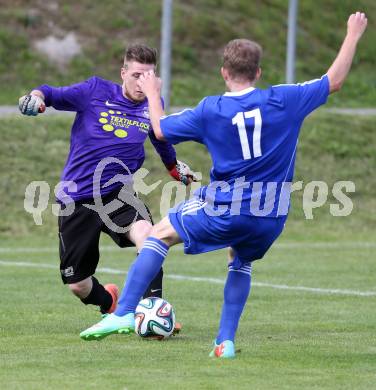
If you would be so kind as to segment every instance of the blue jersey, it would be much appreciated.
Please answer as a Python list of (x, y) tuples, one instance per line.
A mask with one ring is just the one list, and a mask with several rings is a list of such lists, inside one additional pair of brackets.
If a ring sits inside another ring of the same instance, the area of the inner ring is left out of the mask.
[(172, 144), (191, 140), (204, 144), (210, 153), (213, 164), (210, 176), (210, 185), (201, 188), (198, 195), (207, 202), (213, 204), (215, 210), (225, 212), (229, 210), (232, 214), (251, 215), (261, 217), (281, 217), (288, 214), (291, 182), (293, 178), (296, 151), (300, 127), (305, 117), (315, 109), (326, 102), (329, 92), (329, 78), (325, 75), (320, 79), (313, 80), (302, 84), (280, 85), (273, 86), (265, 90), (257, 89), (252, 87), (238, 92), (228, 92), (223, 95), (206, 97), (195, 108), (161, 118), (161, 127), (164, 137)]

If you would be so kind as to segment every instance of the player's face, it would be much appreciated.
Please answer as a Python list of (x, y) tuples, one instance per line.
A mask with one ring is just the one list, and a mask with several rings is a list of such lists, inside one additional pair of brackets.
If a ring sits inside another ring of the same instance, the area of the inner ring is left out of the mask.
[(142, 73), (152, 70), (156, 71), (155, 70), (155, 64), (142, 64), (135, 61), (131, 61), (126, 63), (124, 67), (121, 70), (121, 77), (123, 81), (123, 94), (128, 98), (139, 103), (145, 99), (145, 96), (137, 85), (137, 82)]

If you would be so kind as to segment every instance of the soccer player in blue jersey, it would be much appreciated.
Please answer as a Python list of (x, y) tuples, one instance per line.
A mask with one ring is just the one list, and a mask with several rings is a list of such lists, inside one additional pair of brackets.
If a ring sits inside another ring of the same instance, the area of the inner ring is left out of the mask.
[[(177, 161), (175, 150), (170, 143), (156, 139), (151, 126), (147, 99), (137, 84), (139, 77), (145, 72), (155, 70), (157, 59), (156, 50), (144, 45), (132, 45), (127, 49), (121, 71), (122, 85), (97, 77), (93, 77), (83, 82), (65, 87), (39, 86), (29, 94), (20, 98), (19, 105), (22, 114), (34, 116), (51, 106), (58, 110), (77, 112), (71, 131), (70, 151), (62, 175), (62, 185), (57, 197), (63, 208), (58, 220), (60, 247), (60, 268), (62, 280), (83, 303), (99, 306), (102, 313), (112, 313), (116, 307), (119, 289), (113, 284), (103, 286), (94, 276), (99, 259), (99, 240), (101, 232), (105, 232), (121, 247), (134, 246), (140, 250), (146, 237), (150, 234), (152, 223), (149, 213), (141, 201), (133, 196), (132, 185), (132, 175), (142, 166), (145, 157), (144, 142), (148, 136), (165, 166), (173, 177), (187, 185), (194, 179), (193, 174), (185, 164)], [(145, 286), (144, 296), (161, 296), (163, 271), (161, 267), (149, 286)], [(94, 207), (89, 207), (98, 196), (102, 197), (103, 205), (116, 204), (108, 214), (109, 223), (106, 224)], [(100, 177), (96, 178), (96, 167), (102, 166)], [(129, 183), (131, 193), (121, 192)], [(120, 202), (118, 198), (123, 199), (127, 197), (128, 201)], [(73, 213), (67, 213), (72, 207), (74, 203)], [(101, 164), (108, 159), (107, 163)]]
[(219, 96), (207, 96), (195, 108), (165, 117), (160, 101), (159, 80), (150, 72), (140, 78), (139, 85), (148, 98), (153, 128), (158, 139), (167, 140), (174, 144), (192, 140), (206, 145), (212, 159), (211, 182), (208, 186), (200, 188), (195, 198), (181, 204), (152, 229), (151, 235), (147, 238), (139, 255), (130, 268), (127, 280), (116, 311), (97, 324), (82, 332), (80, 336), (86, 340), (99, 339), (113, 333), (125, 333), (134, 330), (134, 311), (145, 288), (159, 270), (171, 246), (183, 241), (185, 253), (194, 254), (230, 247), (230, 260), (224, 292), (224, 301), (218, 333), (210, 357), (231, 358), (235, 356), (234, 340), (240, 317), (250, 291), (252, 261), (262, 258), (283, 230), (289, 207), (289, 191), (293, 175), (298, 137), (301, 125), (308, 114), (326, 102), (328, 95), (340, 89), (349, 71), (358, 41), (366, 28), (367, 20), (364, 14), (358, 12), (349, 17), (347, 34), (336, 59), (323, 77), (301, 84), (273, 86), (265, 90), (254, 87), (261, 74), (259, 63), (262, 50), (257, 43), (243, 39), (237, 39), (228, 43), (225, 49), (221, 73), (229, 91)]

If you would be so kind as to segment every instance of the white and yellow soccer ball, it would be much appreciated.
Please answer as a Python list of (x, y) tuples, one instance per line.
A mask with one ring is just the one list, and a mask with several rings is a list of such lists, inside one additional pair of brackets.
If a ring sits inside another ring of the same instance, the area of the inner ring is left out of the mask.
[(163, 299), (156, 297), (149, 297), (151, 298), (146, 298), (140, 301), (136, 309), (135, 316), (135, 330), (138, 335), (145, 338), (153, 338), (162, 339), (170, 336), (173, 332), (175, 324), (175, 314), (172, 305)]

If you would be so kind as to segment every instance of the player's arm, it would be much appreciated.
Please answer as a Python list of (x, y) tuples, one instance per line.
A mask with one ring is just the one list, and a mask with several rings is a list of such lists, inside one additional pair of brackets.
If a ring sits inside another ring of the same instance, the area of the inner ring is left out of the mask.
[(173, 144), (175, 144), (186, 141), (195, 141), (200, 143), (204, 143), (204, 123), (203, 114), (206, 98), (201, 101), (195, 109), (186, 109), (180, 112), (165, 116), (160, 97), (161, 80), (157, 78), (153, 72), (147, 72), (139, 77), (138, 84), (148, 99), (150, 116), (151, 121), (155, 135), (160, 140), (165, 140)]
[(157, 95), (152, 94), (148, 99), (149, 103), (149, 108), (151, 104), (150, 115), (150, 117), (153, 130), (155, 135), (158, 140), (162, 141), (166, 141), (166, 140), (163, 135), (160, 124), (160, 119), (165, 115), (164, 111), (159, 94)]
[(94, 89), (97, 82), (97, 77), (92, 77), (86, 81), (68, 86), (60, 87), (55, 87), (48, 85), (42, 85), (30, 92), (30, 94), (22, 96), (19, 100), (19, 108), (22, 114), (35, 116), (39, 113), (44, 112), (46, 106), (51, 106), (58, 110), (69, 111), (81, 111), (85, 109), (89, 101), (90, 96)]
[(186, 185), (190, 184), (193, 181), (197, 181), (197, 177), (187, 164), (183, 162), (176, 159), (176, 153), (174, 147), (169, 142), (165, 141), (158, 140), (155, 135), (153, 131), (149, 131), (149, 137), (153, 145), (157, 152), (160, 156), (163, 163), (171, 176), (176, 180), (181, 182)]
[(154, 72), (148, 72), (140, 76), (139, 85), (148, 100), (150, 119), (153, 130), (153, 132), (149, 134), (151, 141), (159, 154), (170, 175), (176, 180), (181, 182), (186, 185), (190, 184), (193, 181), (197, 181), (197, 178), (194, 173), (187, 164), (176, 159), (176, 154), (174, 149), (170, 142), (167, 141), (163, 135), (160, 123), (161, 118), (164, 116), (164, 111), (160, 94), (161, 84), (161, 80), (155, 76)]
[(349, 72), (356, 50), (357, 44), (366, 29), (367, 23), (367, 19), (365, 13), (357, 12), (354, 14), (350, 15), (347, 24), (347, 33), (340, 50), (335, 60), (329, 69), (327, 73), (329, 84), (330, 93), (336, 92), (340, 90)]
[(160, 119), (165, 115), (164, 110), (162, 104), (160, 93), (161, 89), (161, 79), (157, 77), (153, 72), (146, 72), (139, 77), (138, 83), (148, 100), (149, 109), (150, 117), (151, 124), (156, 138), (161, 141), (165, 141), (161, 128), (160, 123)]
[(305, 117), (320, 106), (326, 103), (329, 94), (338, 91), (341, 87), (349, 72), (356, 49), (357, 44), (365, 29), (367, 24), (367, 20), (365, 14), (357, 12), (349, 17), (348, 22), (348, 28), (346, 36), (337, 57), (325, 75), (318, 79), (313, 80), (300, 84), (287, 84), (279, 86), (275, 86), (275, 92), (281, 91), (284, 98), (284, 102), (290, 115), (298, 120), (304, 120)]

